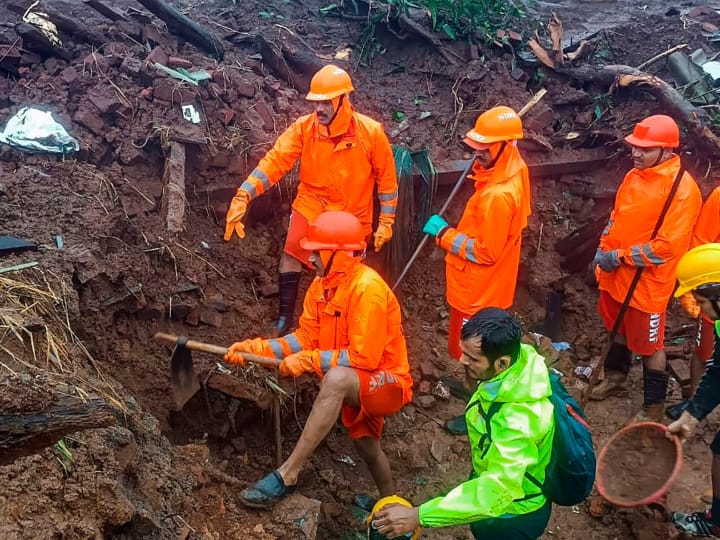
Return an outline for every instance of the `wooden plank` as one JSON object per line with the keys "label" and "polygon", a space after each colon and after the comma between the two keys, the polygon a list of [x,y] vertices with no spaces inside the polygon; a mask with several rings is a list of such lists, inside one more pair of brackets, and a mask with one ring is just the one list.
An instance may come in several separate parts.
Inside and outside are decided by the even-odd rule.
{"label": "wooden plank", "polygon": [[183,144],[172,141],[170,144],[170,153],[166,160],[163,176],[163,188],[162,211],[165,218],[168,232],[178,234],[184,230],[184,218],[186,201],[185,188],[185,148]]}
{"label": "wooden plank", "polygon": [[690,381],[690,371],[689,367],[687,363],[684,359],[675,358],[673,359],[668,359],[667,361],[668,369],[673,377],[682,385]]}

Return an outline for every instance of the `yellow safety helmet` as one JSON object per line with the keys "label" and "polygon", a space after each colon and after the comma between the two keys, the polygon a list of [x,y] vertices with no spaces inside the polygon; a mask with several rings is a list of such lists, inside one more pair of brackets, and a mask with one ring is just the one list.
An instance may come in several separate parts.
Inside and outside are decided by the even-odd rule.
{"label": "yellow safety helmet", "polygon": [[[405,499],[396,495],[384,497],[377,501],[366,521],[367,529],[367,536],[368,540],[392,540],[377,531],[373,525],[373,520],[375,513],[387,506],[393,504],[399,504],[408,507],[412,507],[413,505]],[[416,540],[420,536],[421,528],[419,527],[412,532],[393,538],[398,539]]]}
{"label": "yellow safety helmet", "polygon": [[702,286],[715,285],[718,293],[711,296],[720,296],[720,243],[709,243],[692,248],[681,258],[677,268],[677,276],[679,285],[673,296],[679,297],[693,290],[700,288],[703,295],[710,297],[703,289],[710,288]]}

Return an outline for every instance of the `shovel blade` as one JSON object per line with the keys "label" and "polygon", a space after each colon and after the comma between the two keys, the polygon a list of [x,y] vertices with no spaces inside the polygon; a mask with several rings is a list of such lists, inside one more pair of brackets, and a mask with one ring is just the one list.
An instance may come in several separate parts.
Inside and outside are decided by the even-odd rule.
{"label": "shovel blade", "polygon": [[181,410],[184,406],[200,388],[199,380],[194,372],[191,351],[184,346],[177,344],[173,351],[171,359],[171,379],[176,410]]}

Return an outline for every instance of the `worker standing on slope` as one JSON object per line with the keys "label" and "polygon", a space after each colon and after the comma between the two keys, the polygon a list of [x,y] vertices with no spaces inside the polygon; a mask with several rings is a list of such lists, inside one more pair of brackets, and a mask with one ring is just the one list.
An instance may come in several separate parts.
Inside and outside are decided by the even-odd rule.
{"label": "worker standing on slope", "polygon": [[[422,231],[434,237],[436,244],[446,251],[446,298],[450,307],[448,349],[450,356],[458,361],[461,357],[460,336],[462,325],[475,313],[485,307],[509,308],[513,303],[520,259],[522,230],[526,227],[530,213],[530,191],[528,168],[518,150],[516,141],[523,138],[521,118],[509,107],[499,105],[479,115],[473,129],[467,132],[464,142],[475,150],[475,161],[470,179],[474,181],[475,191],[468,201],[457,227],[450,227],[446,220],[438,215],[431,216]],[[447,422],[448,431],[457,434],[466,433],[465,416],[460,416]],[[466,378],[469,394],[475,391],[475,381]]]}
{"label": "worker standing on slope", "polygon": [[394,414],[412,399],[412,385],[399,303],[390,288],[376,272],[360,261],[365,249],[365,230],[357,218],[348,212],[330,211],[322,213],[308,225],[306,237],[300,239],[300,246],[311,253],[310,260],[318,274],[305,295],[303,313],[296,331],[281,338],[267,340],[258,338],[232,344],[225,359],[230,363],[243,364],[242,351],[282,359],[280,375],[296,377],[313,371],[322,379],[320,390],[298,441],[289,458],[277,469],[240,494],[241,501],[248,506],[263,508],[273,504],[295,489],[301,468],[337,422],[339,413],[360,455],[367,464],[381,497],[393,495],[395,491],[389,462],[380,445],[384,417]]}
{"label": "worker standing on slope", "polygon": [[680,157],[672,151],[679,146],[679,128],[673,119],[665,115],[655,115],[642,120],[625,140],[630,143],[634,168],[627,173],[617,192],[614,208],[604,231],[594,260],[600,293],[598,309],[607,330],[612,329],[638,267],[643,270],[618,332],[604,363],[605,379],[591,390],[590,399],[601,400],[623,389],[633,354],[641,355],[643,362],[644,397],[642,410],[634,417],[634,421],[662,421],[668,381],[664,348],[664,330],[667,304],[675,286],[677,264],[689,246],[693,230],[702,205],[702,198],[698,187],[690,174],[684,171],[678,188],[656,237],[651,236],[677,176],[681,170]]}
{"label": "worker standing on slope", "polygon": [[361,223],[364,235],[369,239],[372,233],[373,209],[373,194],[376,183],[380,204],[379,223],[374,235],[374,247],[377,252],[391,239],[397,204],[398,188],[393,156],[390,144],[381,124],[355,111],[348,97],[354,89],[348,73],[332,64],[319,69],[312,79],[306,99],[314,103],[315,111],[298,119],[282,134],[240,187],[231,202],[226,218],[225,240],[229,241],[235,231],[239,238],[245,237],[243,220],[250,202],[267,191],[300,161],[298,192],[293,202],[289,228],[279,266],[279,315],[270,332],[275,336],[285,334],[293,328],[293,317],[303,265],[312,269],[309,259],[310,252],[299,245],[299,240],[306,235],[308,223],[327,210],[344,210],[356,216]]}

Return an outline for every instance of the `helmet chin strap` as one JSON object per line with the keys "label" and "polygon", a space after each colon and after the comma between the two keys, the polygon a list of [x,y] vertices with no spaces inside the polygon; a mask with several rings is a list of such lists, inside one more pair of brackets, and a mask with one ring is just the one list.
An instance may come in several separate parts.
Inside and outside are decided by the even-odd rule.
{"label": "helmet chin strap", "polygon": [[345,94],[342,94],[339,99],[337,108],[334,111],[332,116],[330,120],[327,124],[328,132],[332,123],[333,123],[337,116],[341,107],[342,107],[345,98]]}
{"label": "helmet chin strap", "polygon": [[337,250],[334,250],[328,260],[327,264],[324,265],[323,272],[323,276],[321,277],[326,277],[328,274],[332,266]]}
{"label": "helmet chin strap", "polygon": [[497,154],[486,168],[488,170],[494,168],[494,167],[504,151],[507,145],[507,141],[503,141],[501,146]]}
{"label": "helmet chin strap", "polygon": [[651,165],[651,168],[653,168],[660,164],[662,158],[664,154],[664,149],[660,147],[658,156],[653,165]]}
{"label": "helmet chin strap", "polygon": [[709,299],[714,310],[716,315],[717,319],[720,319],[720,305],[717,296],[713,298]]}

